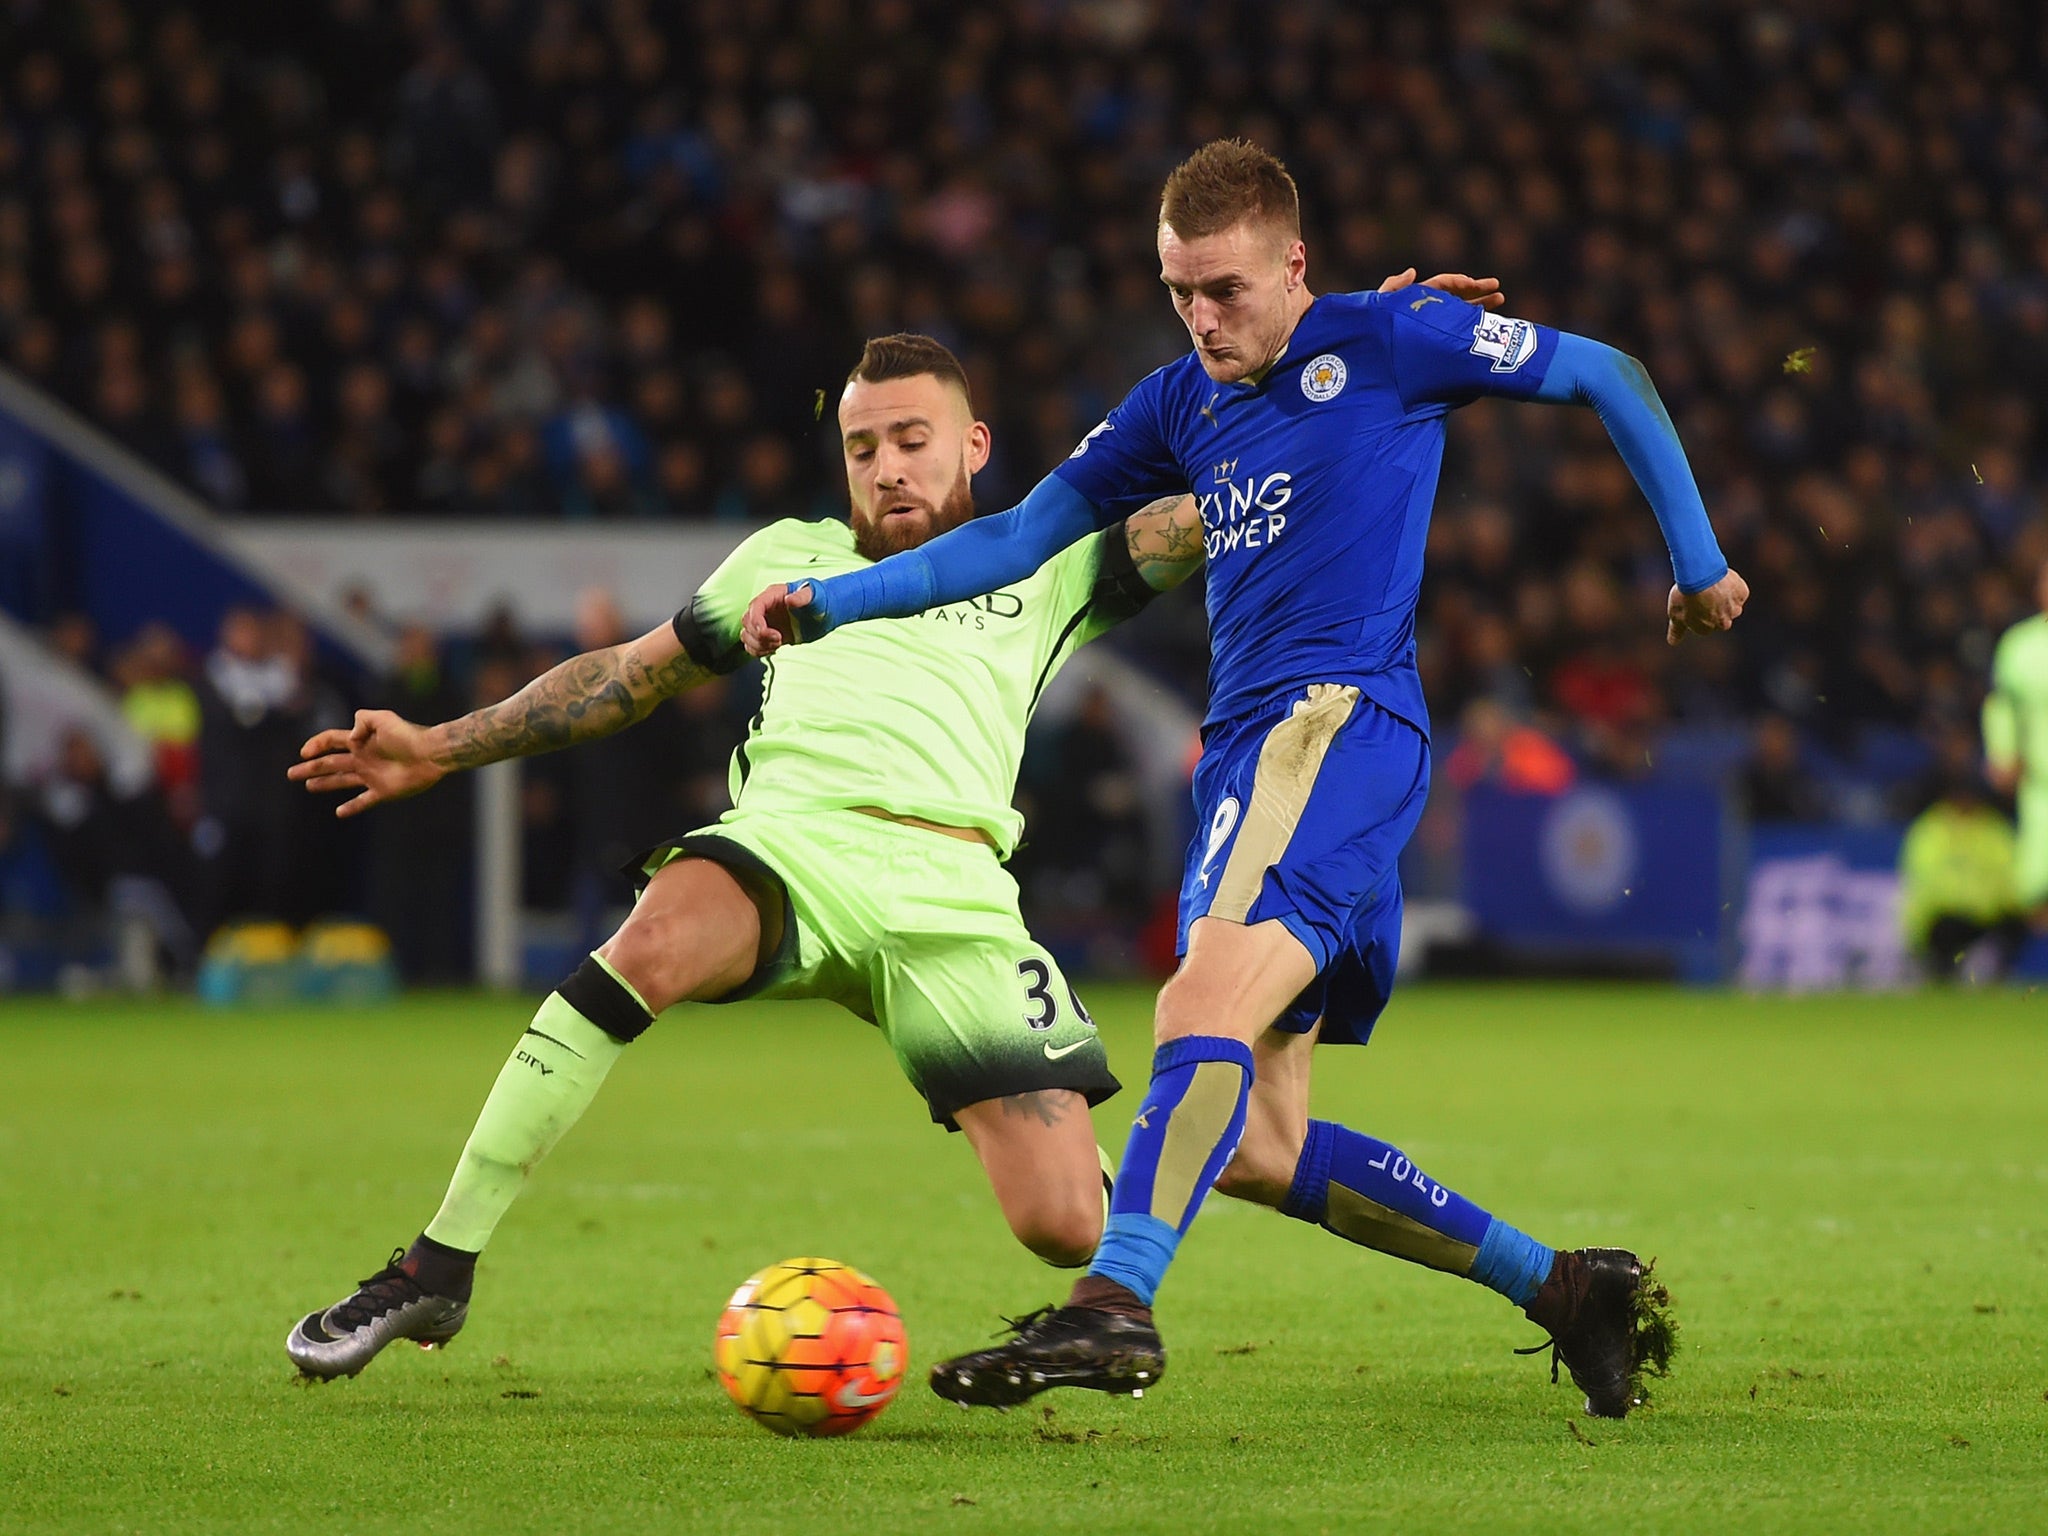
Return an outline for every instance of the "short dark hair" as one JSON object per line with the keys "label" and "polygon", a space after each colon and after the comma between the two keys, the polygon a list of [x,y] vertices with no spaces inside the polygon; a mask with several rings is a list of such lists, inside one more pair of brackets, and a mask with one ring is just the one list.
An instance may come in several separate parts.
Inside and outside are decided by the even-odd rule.
{"label": "short dark hair", "polygon": [[857,381],[874,383],[929,374],[958,388],[972,413],[971,391],[964,368],[949,349],[932,337],[916,333],[899,333],[867,340],[858,362],[847,378],[848,385]]}
{"label": "short dark hair", "polygon": [[1163,188],[1159,220],[1183,240],[1194,240],[1220,233],[1248,219],[1277,225],[1289,239],[1298,238],[1300,229],[1299,198],[1295,182],[1277,157],[1245,139],[1214,140],[1197,150],[1171,172]]}

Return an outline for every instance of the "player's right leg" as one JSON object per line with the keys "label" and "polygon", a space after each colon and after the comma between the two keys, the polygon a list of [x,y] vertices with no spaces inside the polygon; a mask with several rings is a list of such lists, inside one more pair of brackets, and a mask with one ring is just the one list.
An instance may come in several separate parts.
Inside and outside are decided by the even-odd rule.
{"label": "player's right leg", "polygon": [[1012,1233],[1022,1245],[1054,1268],[1077,1268],[1089,1262],[1099,1242],[1104,1219],[1106,1178],[1085,1096],[1072,1088],[1030,1089],[966,1105],[953,1116],[978,1157]]}
{"label": "player's right leg", "polygon": [[418,1238],[341,1302],[301,1319],[287,1338],[288,1355],[305,1375],[319,1379],[356,1374],[389,1343],[403,1338],[429,1346],[448,1342],[465,1322],[477,1257],[534,1168],[581,1116],[624,1048],[667,1007],[684,1000],[722,997],[744,984],[780,943],[785,917],[781,894],[759,876],[688,856],[659,868],[619,931],[544,1001],[508,1059],[483,1107],[437,1214]]}

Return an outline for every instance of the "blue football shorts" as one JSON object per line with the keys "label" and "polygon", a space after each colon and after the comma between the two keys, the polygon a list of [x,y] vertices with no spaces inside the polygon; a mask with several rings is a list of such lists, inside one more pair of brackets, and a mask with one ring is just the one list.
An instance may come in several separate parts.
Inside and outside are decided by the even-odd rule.
{"label": "blue football shorts", "polygon": [[1321,1017],[1323,1042],[1365,1044],[1392,991],[1400,940],[1402,897],[1396,861],[1423,813],[1429,778],[1429,746],[1423,733],[1347,684],[1325,683],[1285,692],[1247,714],[1208,726],[1193,782],[1197,830],[1188,852],[1179,908],[1178,951],[1185,955],[1190,924],[1203,915],[1250,924],[1281,920],[1317,961],[1318,975],[1277,1021],[1276,1028],[1306,1034]]}

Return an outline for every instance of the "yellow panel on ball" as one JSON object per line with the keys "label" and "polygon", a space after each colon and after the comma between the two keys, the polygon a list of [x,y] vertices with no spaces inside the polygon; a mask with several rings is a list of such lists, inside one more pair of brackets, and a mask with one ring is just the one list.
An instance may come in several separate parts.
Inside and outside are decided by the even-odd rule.
{"label": "yellow panel on ball", "polygon": [[823,1396],[799,1396],[792,1393],[788,1399],[789,1406],[785,1411],[786,1417],[800,1429],[808,1430],[824,1421],[831,1413],[831,1406]]}
{"label": "yellow panel on ball", "polygon": [[771,1310],[754,1310],[746,1314],[739,1337],[741,1351],[746,1359],[759,1362],[773,1362],[780,1359],[788,1344],[788,1335],[782,1313]]}
{"label": "yellow panel on ball", "polygon": [[802,1296],[784,1307],[782,1315],[788,1336],[792,1339],[815,1338],[824,1333],[833,1316],[823,1304],[809,1296]]}
{"label": "yellow panel on ball", "polygon": [[759,1412],[786,1415],[791,1411],[792,1399],[788,1384],[782,1372],[767,1366],[756,1366],[751,1368],[755,1373],[748,1382],[747,1406]]}
{"label": "yellow panel on ball", "polygon": [[734,1399],[744,1407],[753,1407],[759,1403],[763,1393],[772,1382],[775,1375],[774,1366],[742,1361],[738,1369],[731,1373],[731,1384],[728,1389]]}

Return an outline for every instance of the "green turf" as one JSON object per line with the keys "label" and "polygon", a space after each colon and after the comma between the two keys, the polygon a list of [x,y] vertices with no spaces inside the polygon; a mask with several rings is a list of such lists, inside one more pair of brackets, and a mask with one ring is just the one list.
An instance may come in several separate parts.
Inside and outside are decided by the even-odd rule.
{"label": "green turf", "polygon": [[[711,1327],[731,1286],[765,1261],[817,1251],[867,1267],[905,1309],[916,1368],[1062,1288],[1008,1239],[965,1146],[933,1130],[870,1032],[825,1008],[760,1007],[672,1015],[636,1047],[498,1234],[467,1332],[445,1354],[393,1351],[356,1382],[298,1387],[280,1347],[294,1316],[333,1299],[421,1226],[525,1008],[461,996],[411,1002],[362,1017],[12,1002],[0,1021],[0,1531],[1122,1531],[2029,1530],[2048,1520],[2048,998],[2022,995],[1774,1000],[1643,989],[1434,987],[1405,993],[1370,1051],[1325,1051],[1317,1107],[1401,1143],[1428,1171],[1555,1242],[1632,1245],[1657,1256],[1680,1305],[1684,1348],[1654,1408],[1621,1425],[1588,1421],[1538,1362],[1508,1353],[1534,1333],[1497,1297],[1231,1201],[1211,1200],[1162,1298],[1172,1368],[1143,1403],[1055,1393],[1052,1413],[961,1414],[913,1385],[879,1422],[848,1442],[781,1442],[737,1416],[708,1372]],[[1143,1074],[1147,996],[1101,989],[1091,998],[1127,1077]],[[1128,1095],[1101,1116],[1109,1144],[1120,1143]]]}

